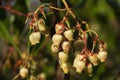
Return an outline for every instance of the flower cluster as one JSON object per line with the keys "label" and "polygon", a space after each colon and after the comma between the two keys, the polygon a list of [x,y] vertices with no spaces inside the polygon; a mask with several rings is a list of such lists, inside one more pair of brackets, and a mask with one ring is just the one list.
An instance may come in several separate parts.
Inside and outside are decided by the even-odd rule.
{"label": "flower cluster", "polygon": [[[13,80],[16,80],[18,78],[26,80],[25,79],[28,79],[28,80],[45,80],[46,77],[46,74],[42,72],[39,72],[40,73],[34,74],[38,70],[39,67],[37,65],[38,62],[35,61],[32,57],[31,57],[25,52],[22,54],[22,59],[20,60],[20,62],[17,63],[16,66],[20,68],[19,73],[16,77],[15,76]],[[23,62],[21,62],[22,60]],[[25,60],[25,61],[24,61]]]}
{"label": "flower cluster", "polygon": [[28,69],[24,67],[22,68],[21,68],[19,73],[21,74],[19,75],[23,78],[26,78],[28,75]]}
{"label": "flower cluster", "polygon": [[100,63],[98,62],[105,62],[105,61],[107,57],[107,52],[103,49],[99,49],[101,50],[97,53],[92,53],[88,51],[86,51],[83,53],[78,54],[75,58],[74,60],[73,67],[77,68],[76,69],[76,72],[80,73],[86,68],[89,74],[91,74],[93,69],[92,70],[92,66],[96,66]]}
{"label": "flower cluster", "polygon": [[[81,22],[85,24],[87,29],[85,30],[84,31],[81,27],[77,27],[78,25],[77,26],[72,28],[66,27],[67,26],[63,23],[57,23],[55,26],[55,31],[56,33],[52,36],[52,40],[53,44],[52,43],[51,49],[53,53],[58,53],[59,62],[60,66],[62,69],[64,73],[68,73],[69,72],[69,68],[68,63],[69,65],[68,58],[70,51],[71,45],[73,48],[73,43],[74,43],[78,40],[82,40],[80,41],[84,44],[83,47],[83,48],[79,55],[78,53],[73,62],[73,66],[76,70],[76,72],[80,73],[86,68],[91,75],[92,71],[92,67],[94,66],[96,66],[100,63],[98,62],[105,62],[105,61],[107,57],[107,53],[105,49],[103,41],[101,41],[98,37],[97,33],[95,31],[91,30],[88,28],[88,24],[87,23],[83,21],[84,22]],[[90,43],[87,40],[88,36],[94,37],[92,36],[93,34],[91,33],[94,33],[96,37],[95,38],[93,41],[92,48],[92,50],[91,50],[87,47],[87,43]],[[75,34],[74,33],[77,29],[78,33],[77,35],[79,37],[76,39],[74,39]],[[97,52],[95,51],[94,50],[96,44],[100,45],[96,47],[98,47],[99,48]]]}
{"label": "flower cluster", "polygon": [[[69,65],[68,67],[69,62],[68,58],[69,56],[71,47],[77,47],[73,45],[77,40],[81,40],[81,41],[83,44],[83,48],[82,50],[78,50],[80,51],[79,54],[77,54],[73,62],[73,66],[76,70],[76,72],[80,73],[86,68],[88,71],[88,73],[92,73],[92,68],[93,66],[97,66],[99,63],[100,62],[105,62],[105,61],[107,57],[107,53],[104,46],[104,42],[101,40],[100,39],[98,35],[95,31],[90,29],[88,24],[84,21],[78,21],[73,13],[70,13],[75,21],[76,25],[73,27],[72,28],[69,22],[67,17],[68,15],[68,13],[66,13],[62,20],[58,23],[55,26],[55,34],[53,35],[51,41],[52,39],[51,51],[54,53],[58,53],[58,57],[60,66],[65,74],[69,72]],[[46,25],[44,19],[42,18],[39,19],[37,16],[38,14],[36,13],[40,10],[39,9],[34,12],[33,17],[30,23],[30,28],[31,32],[29,38],[29,42],[30,40],[31,45],[35,45],[35,44],[39,43],[41,36],[41,34],[44,34],[44,36],[47,32]],[[88,46],[89,40],[88,42],[88,37],[94,38],[91,45],[92,45],[92,49],[91,50]],[[97,46],[98,50],[96,51],[94,50],[96,45],[96,44],[100,46]],[[42,13],[44,18],[46,18],[44,14],[43,13],[44,11],[40,13]],[[83,29],[82,23],[83,24],[85,25]],[[78,32],[75,34],[76,30]],[[92,35],[94,34],[95,36]],[[73,53],[75,53],[74,51]]]}
{"label": "flower cluster", "polygon": [[59,63],[60,63],[60,67],[63,69],[64,73],[68,73],[69,69],[68,68],[68,58],[69,50],[71,46],[71,42],[74,40],[73,37],[73,33],[72,29],[65,29],[65,28],[64,24],[60,23],[57,23],[55,27],[55,32],[56,32],[52,37],[53,45],[52,43],[51,49],[53,53],[58,53]]}

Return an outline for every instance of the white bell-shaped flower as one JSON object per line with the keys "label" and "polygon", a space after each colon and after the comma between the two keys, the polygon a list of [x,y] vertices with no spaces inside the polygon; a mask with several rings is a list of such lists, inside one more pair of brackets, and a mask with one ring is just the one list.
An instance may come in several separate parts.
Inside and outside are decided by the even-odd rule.
{"label": "white bell-shaped flower", "polygon": [[71,45],[69,41],[64,41],[62,44],[62,48],[64,52],[68,53]]}
{"label": "white bell-shaped flower", "polygon": [[76,69],[76,72],[80,73],[84,70],[85,66],[85,62],[84,61],[74,60],[73,67],[77,68]]}
{"label": "white bell-shaped flower", "polygon": [[55,30],[57,34],[61,34],[64,30],[64,26],[61,24],[56,24],[55,26]]}
{"label": "white bell-shaped flower", "polygon": [[58,34],[54,34],[52,38],[53,43],[58,46],[59,46],[63,39],[63,36]]}
{"label": "white bell-shaped flower", "polygon": [[43,19],[39,19],[37,22],[38,28],[41,32],[45,32],[46,30],[45,21]]}
{"label": "white bell-shaped flower", "polygon": [[89,57],[89,61],[95,66],[99,65],[98,64],[98,59],[97,54],[90,54]]}
{"label": "white bell-shaped flower", "polygon": [[19,73],[22,78],[26,78],[28,75],[28,69],[24,67],[25,68],[21,68]]}
{"label": "white bell-shaped flower", "polygon": [[58,53],[59,50],[59,46],[58,46],[54,44],[52,44],[51,47],[51,51],[54,53]]}
{"label": "white bell-shaped flower", "polygon": [[69,71],[68,64],[66,63],[62,64],[60,65],[62,66],[60,66],[65,74],[67,74]]}
{"label": "white bell-shaped flower", "polygon": [[74,40],[73,37],[73,32],[70,28],[70,30],[66,30],[64,33],[64,35],[69,41],[73,41]]}
{"label": "white bell-shaped flower", "polygon": [[101,62],[105,62],[108,54],[107,51],[102,50],[98,52],[98,58],[99,58]]}
{"label": "white bell-shaped flower", "polygon": [[68,54],[62,51],[58,53],[58,56],[61,64],[66,63],[66,62],[68,59]]}
{"label": "white bell-shaped flower", "polygon": [[34,45],[38,43],[39,43],[41,37],[41,33],[39,32],[34,32],[30,34],[29,39],[31,44]]}

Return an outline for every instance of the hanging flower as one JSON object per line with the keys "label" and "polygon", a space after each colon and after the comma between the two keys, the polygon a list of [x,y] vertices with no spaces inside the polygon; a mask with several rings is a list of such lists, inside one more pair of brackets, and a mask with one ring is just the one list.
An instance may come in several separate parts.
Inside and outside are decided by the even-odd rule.
{"label": "hanging flower", "polygon": [[39,32],[32,32],[29,37],[30,43],[33,45],[37,44],[38,43],[39,43],[41,37],[41,33]]}

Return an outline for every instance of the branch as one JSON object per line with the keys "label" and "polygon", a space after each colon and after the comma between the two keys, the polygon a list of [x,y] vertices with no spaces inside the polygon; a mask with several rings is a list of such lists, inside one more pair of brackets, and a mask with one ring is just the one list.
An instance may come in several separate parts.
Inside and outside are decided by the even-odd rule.
{"label": "branch", "polygon": [[61,1],[64,3],[65,7],[69,12],[76,21],[76,17],[69,7],[66,1],[64,0]]}
{"label": "branch", "polygon": [[0,8],[2,8],[8,11],[13,14],[15,14],[21,16],[27,17],[27,15],[21,12],[17,11],[13,9],[9,6],[1,6],[0,4]]}
{"label": "branch", "polygon": [[49,8],[54,9],[60,11],[66,11],[66,9],[61,9],[56,7],[50,6],[49,7]]}

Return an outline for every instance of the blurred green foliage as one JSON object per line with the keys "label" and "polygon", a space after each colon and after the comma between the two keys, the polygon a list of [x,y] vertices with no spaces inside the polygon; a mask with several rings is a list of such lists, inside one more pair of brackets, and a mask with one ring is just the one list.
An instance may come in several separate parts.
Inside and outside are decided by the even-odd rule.
{"label": "blurred green foliage", "polygon": [[[67,0],[67,1],[69,5],[73,10],[76,16],[82,20],[83,20],[87,21],[91,28],[95,30],[99,34],[100,38],[108,44],[108,48],[107,48],[109,55],[106,63],[105,64],[101,64],[97,67],[94,67],[94,70],[93,77],[88,77],[88,75],[82,74],[78,74],[74,72],[69,76],[71,76],[71,80],[120,80],[120,51],[119,53],[120,47],[120,0]],[[28,30],[29,24],[24,24],[26,17],[17,15],[18,14],[13,14],[6,10],[2,8],[0,8],[0,80],[11,80],[19,71],[20,67],[15,68],[15,66],[14,66],[19,59],[20,61],[20,55],[27,50],[28,36]],[[37,45],[33,48],[33,46],[30,47],[31,51],[30,50],[31,55],[35,58],[37,64],[38,62],[40,66],[38,72],[44,72],[47,76],[47,80],[61,80],[63,75],[57,76],[54,74],[59,74],[59,69],[56,73],[56,67],[58,62],[56,60],[55,56],[51,55],[50,47],[51,43],[50,39],[46,40],[44,36],[42,36],[42,38],[41,43]],[[61,1],[62,0],[42,0],[36,1],[38,0],[10,0],[10,4],[12,8],[18,11],[26,14],[36,9],[36,6],[38,6],[43,3],[54,3],[53,5],[57,7],[63,8],[64,7]],[[47,16],[48,18],[46,21],[47,25],[50,29],[51,33],[51,36],[55,33],[53,28],[56,23],[61,20],[63,15],[61,12],[57,12],[51,14]],[[0,6],[4,6],[9,0],[1,0],[0,5]],[[53,21],[52,17],[56,17],[57,16],[56,20],[54,21]],[[71,20],[71,25],[76,23],[72,22]],[[47,15],[47,12],[50,13],[49,11],[45,11]]]}

